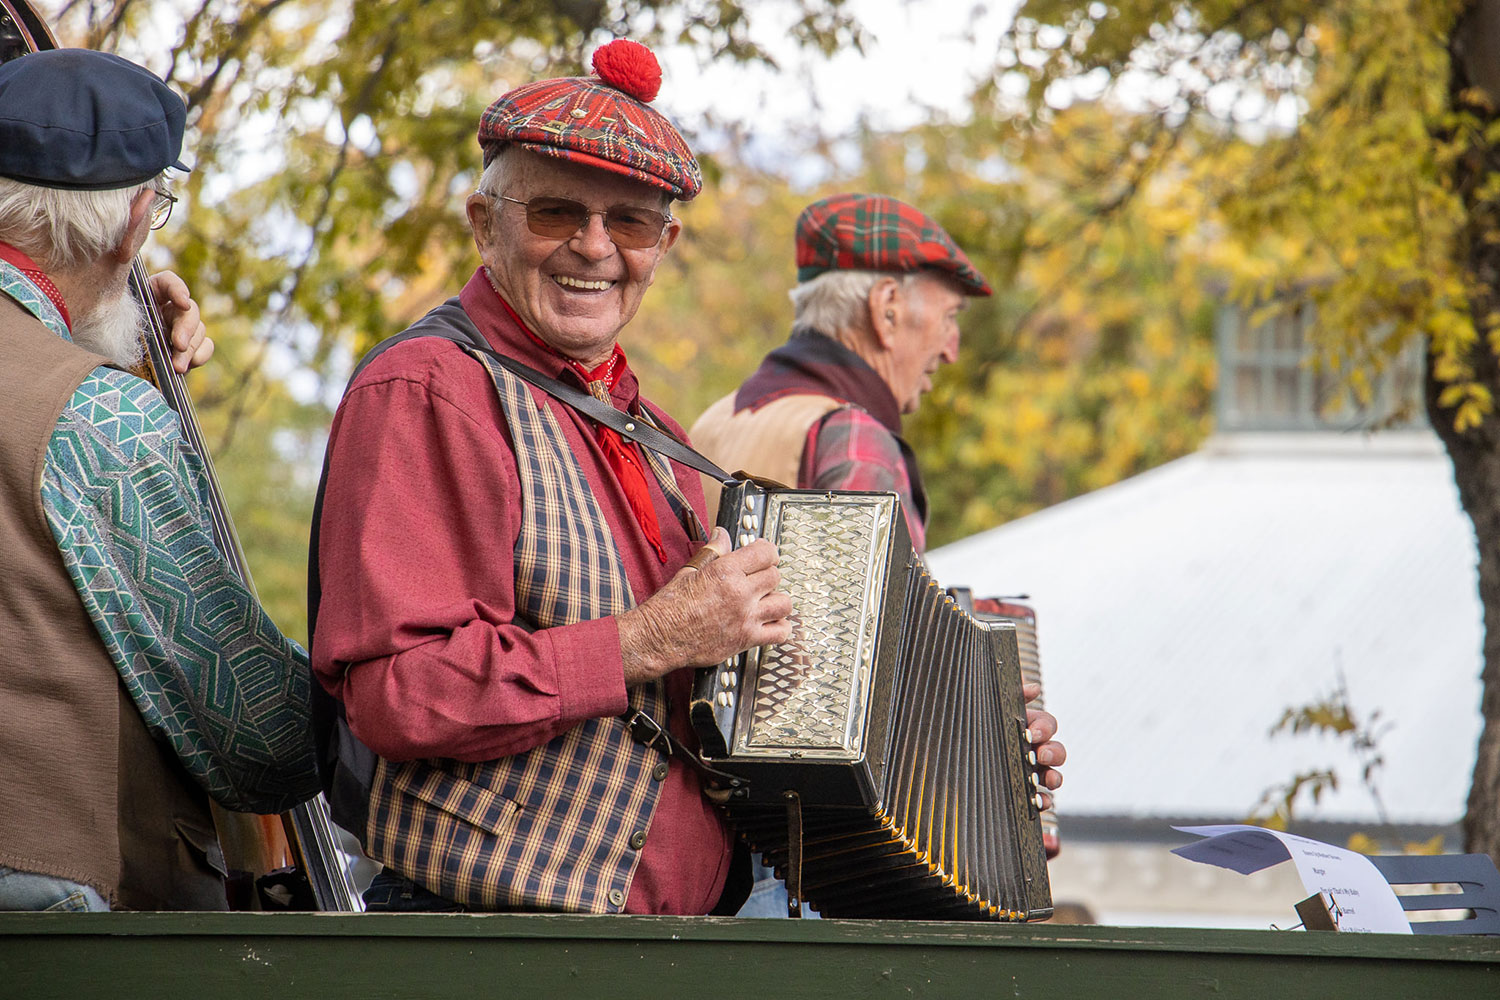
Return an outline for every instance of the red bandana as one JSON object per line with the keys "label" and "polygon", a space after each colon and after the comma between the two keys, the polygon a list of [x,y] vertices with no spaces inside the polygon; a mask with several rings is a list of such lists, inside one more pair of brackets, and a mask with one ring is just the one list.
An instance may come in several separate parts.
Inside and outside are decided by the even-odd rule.
{"label": "red bandana", "polygon": [[57,309],[66,325],[71,331],[71,321],[69,313],[60,291],[39,265],[27,255],[8,243],[0,242],[0,258],[21,270],[25,277],[47,296]]}
{"label": "red bandana", "polygon": [[[628,446],[616,431],[601,424],[595,424],[596,441],[623,490],[628,504],[648,542],[662,564],[667,561],[658,520],[641,459],[636,449]],[[612,407],[611,393],[626,368],[626,360],[622,349],[616,343],[610,357],[591,371],[578,362],[559,353],[530,330],[508,303],[497,291],[497,298],[511,319],[537,344],[565,361],[582,379],[593,396]]]}

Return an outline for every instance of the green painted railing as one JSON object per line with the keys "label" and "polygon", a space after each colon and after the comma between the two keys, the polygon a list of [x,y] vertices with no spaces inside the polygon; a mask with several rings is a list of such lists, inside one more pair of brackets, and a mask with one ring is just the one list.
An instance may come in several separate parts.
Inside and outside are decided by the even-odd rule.
{"label": "green painted railing", "polygon": [[1500,998],[1500,938],[1057,926],[984,926],[944,923],[522,915],[170,914],[27,914],[0,914],[0,998],[299,998],[381,1000],[388,998],[677,998],[781,1000],[902,997],[1108,998],[1228,998],[1334,1000],[1338,998]]}

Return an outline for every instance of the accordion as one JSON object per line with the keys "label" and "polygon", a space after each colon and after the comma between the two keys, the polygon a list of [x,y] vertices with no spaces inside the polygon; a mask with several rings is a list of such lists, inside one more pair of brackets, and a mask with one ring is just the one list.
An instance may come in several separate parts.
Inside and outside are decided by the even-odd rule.
{"label": "accordion", "polygon": [[[970,589],[965,587],[949,587],[948,591],[964,610],[985,621],[1009,621],[1015,624],[1018,645],[1021,674],[1024,683],[1036,685],[1040,693],[1027,703],[1027,708],[1045,709],[1040,659],[1036,613],[1031,606],[1010,598],[974,598]],[[1054,803],[1041,812],[1040,821],[1044,848],[1049,859],[1060,851],[1060,837],[1059,824],[1055,809],[1056,793],[1052,793]]]}
{"label": "accordion", "polygon": [[895,494],[786,490],[742,482],[725,490],[718,519],[739,546],[763,536],[779,546],[782,587],[793,599],[793,633],[786,643],[759,647],[697,674],[691,715],[705,762],[728,777],[727,812],[740,835],[787,881],[794,908],[801,897],[825,916],[999,920],[1043,919],[1053,912],[1040,824],[1034,753],[1028,741],[1015,625],[971,616],[935,583],[913,547]]}

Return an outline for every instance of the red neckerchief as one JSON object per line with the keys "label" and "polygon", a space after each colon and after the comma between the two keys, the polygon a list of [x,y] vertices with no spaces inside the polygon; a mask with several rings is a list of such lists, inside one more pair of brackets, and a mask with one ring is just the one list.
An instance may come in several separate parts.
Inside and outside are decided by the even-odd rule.
{"label": "red neckerchief", "polygon": [[[649,544],[663,565],[667,560],[658,520],[639,452],[627,445],[617,432],[601,424],[595,424],[596,441],[622,488],[629,507]],[[561,354],[532,332],[498,291],[496,297],[508,315],[531,340],[550,353],[562,359],[585,383],[592,396],[613,407],[611,394],[626,368],[626,359],[623,351],[616,342],[610,357],[591,371],[580,363]]]}
{"label": "red neckerchief", "polygon": [[71,332],[71,319],[67,308],[59,289],[35,261],[23,252],[8,243],[0,242],[0,258],[21,270],[28,280],[44,293],[57,309],[67,327]]}

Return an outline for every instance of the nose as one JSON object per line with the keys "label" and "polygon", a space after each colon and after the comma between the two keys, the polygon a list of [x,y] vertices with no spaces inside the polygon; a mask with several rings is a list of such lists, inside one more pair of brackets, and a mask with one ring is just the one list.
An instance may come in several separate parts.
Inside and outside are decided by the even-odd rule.
{"label": "nose", "polygon": [[940,357],[943,362],[951,364],[957,361],[959,352],[961,334],[959,330],[955,329],[953,333],[944,344]]}
{"label": "nose", "polygon": [[591,213],[585,222],[571,238],[570,243],[579,254],[591,260],[603,260],[617,251],[605,224],[605,212],[596,211]]}

